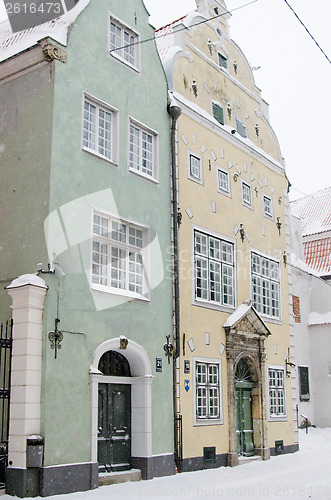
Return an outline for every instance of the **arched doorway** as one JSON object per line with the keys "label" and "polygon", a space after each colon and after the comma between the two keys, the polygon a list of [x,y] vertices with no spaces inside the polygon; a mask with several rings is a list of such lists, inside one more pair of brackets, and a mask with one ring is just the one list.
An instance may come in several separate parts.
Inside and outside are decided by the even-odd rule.
{"label": "arched doorway", "polygon": [[236,410],[236,424],[237,446],[237,452],[239,456],[250,456],[254,455],[253,417],[252,412],[252,391],[254,384],[252,374],[248,362],[243,358],[237,363],[235,374],[235,388]]}
{"label": "arched doorway", "polygon": [[[119,383],[98,383],[98,456],[99,472],[113,472],[131,469],[131,384]],[[121,354],[115,351],[107,351],[101,356],[98,367],[99,371],[105,376],[118,377],[131,377],[130,365],[125,357]]]}
{"label": "arched doorway", "polygon": [[[147,479],[148,475],[147,464],[152,456],[152,403],[151,392],[153,376],[151,374],[151,364],[147,353],[140,345],[129,339],[118,337],[106,341],[99,345],[94,353],[90,370],[92,393],[91,450],[91,463],[97,464],[99,459],[111,467],[103,467],[103,470],[122,470],[119,463],[111,463],[112,456],[110,451],[105,451],[106,459],[99,456],[99,437],[103,436],[107,439],[116,438],[120,439],[112,439],[112,443],[118,441],[124,443],[124,448],[130,449],[131,456],[124,463],[125,470],[130,466],[141,470],[142,478]],[[124,428],[120,429],[120,425],[112,424],[115,428],[108,436],[103,426],[112,419],[111,411],[107,406],[114,408],[122,408],[123,412],[131,415],[131,426],[129,434],[129,425],[121,424]],[[116,419],[120,412],[114,414]],[[118,429],[122,432],[114,433]],[[100,409],[106,406],[106,410]]]}

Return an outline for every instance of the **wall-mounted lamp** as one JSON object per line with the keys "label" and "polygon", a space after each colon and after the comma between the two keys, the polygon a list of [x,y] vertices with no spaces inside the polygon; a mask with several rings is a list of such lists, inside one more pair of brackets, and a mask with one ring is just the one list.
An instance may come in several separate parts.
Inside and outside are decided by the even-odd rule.
{"label": "wall-mounted lamp", "polygon": [[284,249],[283,256],[283,261],[286,268],[287,262],[287,255],[285,250]]}
{"label": "wall-mounted lamp", "polygon": [[285,358],[286,376],[289,377],[291,376],[291,368],[294,368],[296,365],[290,361],[290,355],[289,352],[286,358]]}
{"label": "wall-mounted lamp", "polygon": [[212,43],[210,39],[208,39],[208,45],[209,51],[212,56],[213,53],[213,47]]}
{"label": "wall-mounted lamp", "polygon": [[259,126],[257,122],[255,125],[255,132],[258,139],[259,136]]}
{"label": "wall-mounted lamp", "polygon": [[54,331],[49,332],[48,336],[49,340],[51,343],[51,349],[54,349],[55,353],[55,360],[57,357],[57,352],[61,347],[60,343],[62,342],[63,338],[63,334],[60,330],[59,332],[57,327],[60,320],[61,319],[56,318],[55,321],[55,327]]}
{"label": "wall-mounted lamp", "polygon": [[165,356],[167,356],[169,365],[170,363],[170,358],[172,357],[173,351],[173,346],[170,342],[170,334],[167,334],[166,337],[167,341],[164,345],[163,347],[165,352]]}
{"label": "wall-mounted lamp", "polygon": [[36,266],[36,268],[35,272],[36,272],[38,276],[40,273],[45,274],[54,274],[56,270],[60,275],[60,276],[64,276],[66,274],[65,273],[62,269],[57,261],[52,262],[54,263],[48,263],[47,270],[43,270],[43,265],[42,263],[38,263]]}
{"label": "wall-mounted lamp", "polygon": [[281,228],[282,224],[280,220],[280,217],[277,217],[276,224],[278,230],[279,232],[279,236],[281,233]]}
{"label": "wall-mounted lamp", "polygon": [[236,134],[236,130],[234,129],[232,129],[231,132],[232,135]]}
{"label": "wall-mounted lamp", "polygon": [[239,174],[238,173],[234,173],[233,176],[234,181],[237,182],[239,177]]}
{"label": "wall-mounted lamp", "polygon": [[240,230],[239,228],[240,235],[242,242],[244,242],[245,234],[245,230],[242,223],[240,223]]}
{"label": "wall-mounted lamp", "polygon": [[192,89],[195,97],[197,97],[198,94],[198,90],[196,80],[194,79],[192,83]]}
{"label": "wall-mounted lamp", "polygon": [[229,119],[231,120],[232,113],[232,109],[230,104],[228,102],[227,106],[227,110]]}
{"label": "wall-mounted lamp", "polygon": [[234,71],[236,75],[237,74],[238,66],[238,65],[235,59],[233,62]]}

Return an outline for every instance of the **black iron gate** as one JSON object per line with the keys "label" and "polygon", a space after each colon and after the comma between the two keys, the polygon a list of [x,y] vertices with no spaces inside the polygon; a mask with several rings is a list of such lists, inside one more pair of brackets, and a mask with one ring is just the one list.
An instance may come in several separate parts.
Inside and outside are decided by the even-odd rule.
{"label": "black iron gate", "polygon": [[10,410],[10,388],[11,366],[12,342],[12,320],[0,324],[0,489],[5,488],[5,476],[7,464],[8,451],[9,412]]}

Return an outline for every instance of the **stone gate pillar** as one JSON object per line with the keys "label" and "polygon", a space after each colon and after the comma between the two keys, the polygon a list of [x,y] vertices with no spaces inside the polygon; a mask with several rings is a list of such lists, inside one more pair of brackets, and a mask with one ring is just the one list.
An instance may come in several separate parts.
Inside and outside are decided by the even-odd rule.
{"label": "stone gate pillar", "polygon": [[40,435],[40,406],[42,371],[42,338],[43,326],[42,322],[44,303],[47,287],[44,280],[35,275],[24,275],[14,280],[6,289],[12,300],[13,338],[11,384],[11,397],[9,431],[8,460],[9,465],[7,470],[6,487],[6,493],[20,497],[35,496],[39,495],[39,469],[28,469],[26,461],[27,443],[27,438],[32,435]]}

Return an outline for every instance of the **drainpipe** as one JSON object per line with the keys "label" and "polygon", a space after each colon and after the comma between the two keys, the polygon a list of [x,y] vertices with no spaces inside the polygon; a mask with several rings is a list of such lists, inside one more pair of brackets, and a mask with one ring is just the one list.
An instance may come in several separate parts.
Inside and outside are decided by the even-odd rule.
{"label": "drainpipe", "polygon": [[177,360],[180,354],[180,321],[179,298],[179,261],[178,238],[179,219],[178,214],[178,197],[176,167],[176,123],[182,111],[172,96],[170,96],[170,101],[167,108],[171,118],[171,163],[172,195],[173,250],[173,269],[174,291],[174,345],[173,376],[173,397],[174,425],[175,463],[178,471],[179,464],[181,457],[181,430],[179,426],[181,425],[180,417],[177,410],[177,379],[176,375],[177,365]]}

